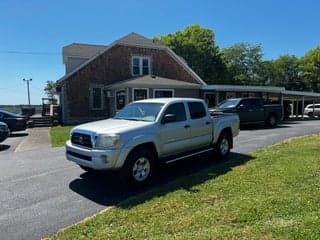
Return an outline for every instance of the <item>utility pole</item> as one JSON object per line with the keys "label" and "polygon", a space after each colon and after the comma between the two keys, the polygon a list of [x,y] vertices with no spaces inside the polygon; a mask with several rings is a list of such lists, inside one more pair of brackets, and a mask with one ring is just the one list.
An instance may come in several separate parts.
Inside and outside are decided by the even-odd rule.
{"label": "utility pole", "polygon": [[30,94],[29,83],[33,80],[31,78],[29,79],[23,79],[24,82],[27,82],[27,87],[28,99],[28,103],[30,106]]}

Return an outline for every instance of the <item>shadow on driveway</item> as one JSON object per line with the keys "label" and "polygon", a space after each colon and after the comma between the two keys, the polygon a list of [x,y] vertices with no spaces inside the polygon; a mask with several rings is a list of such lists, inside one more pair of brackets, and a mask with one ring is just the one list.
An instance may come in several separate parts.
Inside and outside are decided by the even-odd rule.
{"label": "shadow on driveway", "polygon": [[0,144],[0,151],[4,151],[10,148],[10,145],[2,144]]}
{"label": "shadow on driveway", "polygon": [[292,127],[289,125],[292,123],[285,123],[281,122],[280,124],[275,127],[271,127],[266,125],[267,124],[261,123],[262,124],[258,123],[246,124],[240,125],[240,130],[265,130],[281,128],[288,128]]}
{"label": "shadow on driveway", "polygon": [[[128,189],[121,185],[119,177],[115,172],[103,172],[95,174],[85,173],[81,174],[78,179],[73,180],[69,185],[70,189],[94,202],[105,206],[116,205],[130,197],[146,192],[157,187],[163,187],[155,193],[151,191],[142,198],[140,198],[133,203],[130,200],[130,206],[121,203],[121,207],[132,207],[132,204],[136,205],[146,201],[156,196],[161,196],[179,189],[185,189],[189,191],[193,191],[193,186],[200,184],[210,179],[223,175],[232,170],[233,167],[243,164],[254,158],[252,156],[236,153],[231,153],[227,161],[218,161],[214,159],[207,153],[171,164],[159,167],[160,172],[152,185],[142,189],[136,190]],[[167,183],[192,174],[196,174],[189,177],[188,181],[177,181],[177,183],[165,185]]]}
{"label": "shadow on driveway", "polygon": [[24,137],[29,135],[29,134],[24,132],[22,133],[11,133],[9,137],[13,137],[11,138],[16,137]]}

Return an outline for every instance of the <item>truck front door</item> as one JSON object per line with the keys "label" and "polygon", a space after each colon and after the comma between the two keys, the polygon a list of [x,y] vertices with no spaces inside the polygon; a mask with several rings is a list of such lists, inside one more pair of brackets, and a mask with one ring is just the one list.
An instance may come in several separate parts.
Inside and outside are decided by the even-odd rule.
{"label": "truck front door", "polygon": [[244,99],[238,104],[237,109],[238,114],[240,119],[240,122],[252,122],[263,121],[264,119],[264,109],[259,100],[260,99]]}
{"label": "truck front door", "polygon": [[[161,157],[176,154],[188,150],[190,144],[189,133],[190,129],[187,120],[186,113],[184,103],[174,103],[167,107],[162,117],[161,124],[159,129],[159,133],[161,150]],[[175,115],[174,119],[170,122],[163,123],[163,120],[166,115]]]}

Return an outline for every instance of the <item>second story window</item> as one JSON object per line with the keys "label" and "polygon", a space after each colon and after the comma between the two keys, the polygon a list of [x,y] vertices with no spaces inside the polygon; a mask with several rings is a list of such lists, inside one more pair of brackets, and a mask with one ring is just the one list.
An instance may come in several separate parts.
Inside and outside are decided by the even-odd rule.
{"label": "second story window", "polygon": [[132,75],[135,76],[142,75],[146,75],[150,74],[150,59],[149,57],[133,56],[132,59]]}

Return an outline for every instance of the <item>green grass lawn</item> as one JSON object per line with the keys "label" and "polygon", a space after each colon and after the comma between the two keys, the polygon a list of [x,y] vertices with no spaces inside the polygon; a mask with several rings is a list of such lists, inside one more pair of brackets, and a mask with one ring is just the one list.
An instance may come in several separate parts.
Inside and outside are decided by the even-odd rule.
{"label": "green grass lawn", "polygon": [[67,140],[69,139],[70,135],[70,130],[75,126],[55,126],[50,129],[50,133],[51,145],[53,147],[59,147],[64,146]]}
{"label": "green grass lawn", "polygon": [[49,239],[185,239],[309,239],[320,239],[320,134],[289,140],[283,142],[252,153],[250,157],[242,157],[215,164],[210,167],[195,174],[181,178],[171,183],[151,190],[137,197],[129,199],[122,203],[106,211],[75,225],[60,231]]}

